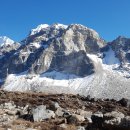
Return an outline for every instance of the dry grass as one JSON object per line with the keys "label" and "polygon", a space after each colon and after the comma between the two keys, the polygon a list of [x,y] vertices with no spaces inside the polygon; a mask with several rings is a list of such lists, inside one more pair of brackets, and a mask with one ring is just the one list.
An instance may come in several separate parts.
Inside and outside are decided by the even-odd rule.
{"label": "dry grass", "polygon": [[65,128],[61,128],[61,127],[52,123],[52,124],[49,122],[31,122],[23,120],[16,120],[14,121],[13,122],[11,128],[14,130],[22,130],[26,128],[34,128],[38,130],[71,130],[76,130],[76,126],[72,125],[67,125],[66,123],[67,127],[66,129]]}
{"label": "dry grass", "polygon": [[[103,108],[105,112],[106,111],[111,111],[116,109],[116,110],[120,111],[126,115],[130,115],[130,110],[127,108],[123,107],[118,103],[115,101],[103,101],[99,99],[98,101],[89,101],[78,95],[66,94],[52,94],[38,93],[30,92],[26,93],[16,92],[8,92],[1,90],[0,91],[0,104],[5,102],[14,101],[16,105],[24,107],[25,105],[30,104],[32,106],[42,105],[43,104],[49,107],[52,101],[58,102],[59,104],[62,108],[66,108],[76,110],[80,108],[82,109],[82,105],[83,107],[84,105],[86,110],[90,110],[94,112],[99,110]],[[89,103],[90,104],[86,106],[87,103]]]}

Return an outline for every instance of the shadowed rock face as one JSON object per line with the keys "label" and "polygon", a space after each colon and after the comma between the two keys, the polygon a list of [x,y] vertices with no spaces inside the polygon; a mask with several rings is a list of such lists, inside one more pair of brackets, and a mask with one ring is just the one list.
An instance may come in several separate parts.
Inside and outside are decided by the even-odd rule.
{"label": "shadowed rock face", "polygon": [[124,38],[126,37],[119,36],[119,37],[110,43],[110,45],[115,52],[115,54],[119,59],[122,63],[130,62],[130,56],[129,58],[130,54],[130,50],[129,52],[130,48],[130,39],[128,38]]}
{"label": "shadowed rock face", "polygon": [[11,58],[17,51],[17,50],[20,46],[20,44],[19,43],[15,43],[15,41],[12,45],[0,46],[0,78],[5,78],[7,76],[7,72],[9,68],[10,62],[12,58]]}
{"label": "shadowed rock face", "polygon": [[0,78],[4,78],[9,74],[17,74],[25,71],[29,71],[29,73],[33,73],[40,74],[45,72],[54,70],[59,71],[66,73],[76,74],[76,75],[80,76],[84,76],[92,74],[94,71],[94,66],[92,61],[87,57],[87,53],[89,53],[96,54],[100,52],[100,50],[105,44],[104,40],[101,39],[97,33],[93,30],[81,25],[77,24],[69,25],[68,27],[58,26],[58,24],[54,24],[54,25],[42,29],[37,33],[33,35],[29,35],[26,39],[22,41],[22,45],[17,47],[17,51],[16,49],[14,49],[6,53],[4,53],[0,59]]}
{"label": "shadowed rock face", "polygon": [[[91,74],[94,72],[94,66],[91,60],[87,57],[85,52],[84,51],[80,51],[78,52],[74,52],[68,55],[64,55],[66,54],[63,52],[57,52],[57,53],[53,55],[51,63],[49,68],[48,71],[52,71],[54,70],[62,72],[69,73],[81,76],[83,76]],[[44,65],[39,67],[37,64],[34,69],[36,73],[43,73],[41,72],[46,71],[46,69]]]}

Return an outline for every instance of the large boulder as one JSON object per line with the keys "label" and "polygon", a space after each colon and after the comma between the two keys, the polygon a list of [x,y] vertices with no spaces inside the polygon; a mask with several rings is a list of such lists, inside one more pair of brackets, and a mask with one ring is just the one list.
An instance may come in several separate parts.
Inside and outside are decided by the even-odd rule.
{"label": "large boulder", "polygon": [[123,113],[116,111],[111,111],[113,112],[105,113],[104,116],[104,121],[105,119],[104,123],[108,125],[116,125],[116,126],[120,125],[122,119],[125,117]]}
{"label": "large boulder", "polygon": [[123,106],[126,107],[130,107],[130,100],[128,99],[123,98],[117,102],[119,103]]}
{"label": "large boulder", "polygon": [[55,117],[55,113],[53,111],[46,109],[46,106],[42,105],[41,106],[37,106],[37,107],[32,109],[32,112],[34,121],[38,121],[36,122],[48,119],[53,118]]}

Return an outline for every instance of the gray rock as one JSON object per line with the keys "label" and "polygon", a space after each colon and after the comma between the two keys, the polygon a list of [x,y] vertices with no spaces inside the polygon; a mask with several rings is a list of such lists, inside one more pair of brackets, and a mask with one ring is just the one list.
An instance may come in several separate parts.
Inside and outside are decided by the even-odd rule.
{"label": "gray rock", "polygon": [[57,115],[55,116],[62,117],[64,113],[64,109],[60,108],[58,108],[55,113]]}
{"label": "gray rock", "polygon": [[74,114],[70,116],[69,116],[67,120],[69,122],[67,123],[72,123],[73,125],[74,121],[76,125],[76,122],[81,122],[85,121],[85,118],[83,116],[75,114]]}
{"label": "gray rock", "polygon": [[9,121],[8,115],[6,114],[4,114],[0,116],[0,124],[1,122],[5,122]]}
{"label": "gray rock", "polygon": [[103,117],[103,113],[98,111],[99,112],[94,113],[91,117],[92,121],[94,125],[99,127],[100,129],[102,127],[103,119],[104,121]]}
{"label": "gray rock", "polygon": [[37,108],[33,108],[32,111],[33,117],[35,122],[36,121],[38,121],[36,122],[41,121],[46,119],[55,118],[55,113],[53,111],[49,110],[48,111],[44,105],[40,105],[42,106],[37,106]]}
{"label": "gray rock", "polygon": [[111,125],[120,125],[122,119],[125,117],[123,113],[115,111],[114,111],[104,114],[104,121],[105,119],[104,123],[108,125],[108,124]]}
{"label": "gray rock", "polygon": [[115,125],[118,126],[121,122],[121,118],[119,117],[115,117],[117,118],[114,118],[110,120],[105,120],[104,122],[105,124],[115,126]]}
{"label": "gray rock", "polygon": [[54,110],[52,111],[56,111],[59,107],[60,108],[59,104],[57,102],[53,102],[49,105],[49,109]]}
{"label": "gray rock", "polygon": [[99,111],[97,113],[96,111],[93,115],[93,116],[101,118],[103,118],[103,113]]}
{"label": "gray rock", "polygon": [[128,99],[123,98],[117,102],[119,103],[123,106],[126,107],[130,107],[130,100]]}
{"label": "gray rock", "polygon": [[67,123],[70,124],[77,124],[78,121],[76,117],[74,116],[69,116],[67,119]]}
{"label": "gray rock", "polygon": [[105,113],[104,115],[104,119],[108,119],[111,118],[109,119],[114,118],[120,117],[118,118],[124,118],[125,117],[123,113],[116,111],[111,111],[113,112]]}
{"label": "gray rock", "polygon": [[81,126],[78,126],[77,130],[85,130],[85,128]]}
{"label": "gray rock", "polygon": [[78,115],[76,114],[72,115],[76,117],[78,121],[82,122],[86,120],[85,119],[84,116]]}
{"label": "gray rock", "polygon": [[36,130],[38,129],[28,128],[25,130]]}
{"label": "gray rock", "polygon": [[121,126],[125,128],[130,128],[130,116],[128,116],[124,117],[121,121],[120,126]]}
{"label": "gray rock", "polygon": [[15,106],[14,102],[9,102],[4,104],[4,109],[14,110],[16,108],[16,104]]}
{"label": "gray rock", "polygon": [[92,115],[92,111],[87,111],[80,109],[78,109],[76,113],[82,116],[84,116],[84,118],[90,117],[90,119]]}
{"label": "gray rock", "polygon": [[10,110],[5,110],[5,113],[9,115],[15,115],[19,112],[18,111],[17,109],[12,111]]}
{"label": "gray rock", "polygon": [[73,114],[69,111],[64,109],[63,111],[64,111],[63,117],[67,118],[68,117],[72,115]]}
{"label": "gray rock", "polygon": [[30,107],[29,109],[30,106],[28,104],[23,108],[22,113],[23,114],[28,114],[29,112]]}
{"label": "gray rock", "polygon": [[67,124],[60,124],[59,126],[62,128],[67,129]]}

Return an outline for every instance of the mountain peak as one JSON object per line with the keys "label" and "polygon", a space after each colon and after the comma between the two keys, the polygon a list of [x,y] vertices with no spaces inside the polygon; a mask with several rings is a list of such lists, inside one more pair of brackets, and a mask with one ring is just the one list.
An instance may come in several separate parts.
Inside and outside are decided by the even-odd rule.
{"label": "mountain peak", "polygon": [[54,27],[57,29],[61,28],[65,28],[65,30],[68,26],[69,25],[59,24],[61,23],[56,23],[51,26]]}
{"label": "mountain peak", "polygon": [[0,36],[0,47],[5,46],[11,45],[14,44],[14,41],[6,36]]}
{"label": "mountain peak", "polygon": [[47,29],[52,28],[58,29],[63,28],[67,29],[66,28],[69,26],[57,23],[54,24],[50,25],[46,24],[42,24],[38,25],[35,29],[32,29],[30,35],[34,35],[40,32],[41,30],[45,29],[49,28]]}
{"label": "mountain peak", "polygon": [[115,39],[117,40],[128,39],[124,36],[119,36]]}
{"label": "mountain peak", "polygon": [[34,35],[39,32],[43,29],[48,28],[50,26],[47,24],[42,24],[38,25],[35,29],[32,29],[30,35]]}

